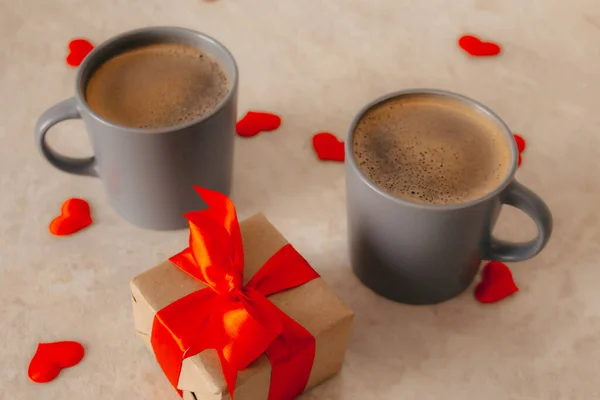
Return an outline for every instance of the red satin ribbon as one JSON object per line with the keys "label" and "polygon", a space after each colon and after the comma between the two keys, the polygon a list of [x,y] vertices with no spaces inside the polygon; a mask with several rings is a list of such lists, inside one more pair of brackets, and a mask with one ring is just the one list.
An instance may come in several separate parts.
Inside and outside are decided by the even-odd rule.
{"label": "red satin ribbon", "polygon": [[205,189],[194,187],[210,208],[186,214],[190,228],[189,247],[170,259],[179,268],[208,286],[178,300],[159,311],[154,318],[151,341],[157,361],[173,386],[177,388],[183,360],[207,349],[215,349],[219,355],[224,375],[232,400],[236,383],[237,372],[244,369],[265,352],[272,367],[269,400],[293,399],[303,392],[310,376],[315,354],[315,339],[307,330],[279,309],[267,299],[269,295],[299,286],[319,277],[305,259],[289,244],[285,245],[268,260],[246,285],[242,285],[244,261],[242,239],[234,205],[225,195]]}

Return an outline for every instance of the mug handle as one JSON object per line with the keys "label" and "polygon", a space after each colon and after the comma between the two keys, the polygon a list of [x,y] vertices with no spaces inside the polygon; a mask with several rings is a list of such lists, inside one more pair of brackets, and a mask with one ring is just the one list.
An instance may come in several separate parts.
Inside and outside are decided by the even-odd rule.
{"label": "mug handle", "polygon": [[73,119],[82,119],[78,109],[75,97],[72,97],[57,104],[48,109],[39,118],[35,127],[35,139],[37,147],[48,161],[55,167],[62,171],[78,175],[83,175],[97,177],[97,173],[95,157],[77,158],[67,157],[56,152],[46,143],[46,135],[50,128],[61,121]]}
{"label": "mug handle", "polygon": [[515,243],[501,240],[495,238],[490,234],[487,246],[487,251],[484,252],[483,259],[506,262],[523,261],[531,258],[538,254],[546,245],[551,236],[553,225],[552,215],[548,207],[542,199],[532,191],[515,180],[513,180],[502,193],[500,199],[501,203],[509,205],[519,209],[526,213],[535,223],[538,230],[538,234],[536,238],[530,241],[522,243]]}

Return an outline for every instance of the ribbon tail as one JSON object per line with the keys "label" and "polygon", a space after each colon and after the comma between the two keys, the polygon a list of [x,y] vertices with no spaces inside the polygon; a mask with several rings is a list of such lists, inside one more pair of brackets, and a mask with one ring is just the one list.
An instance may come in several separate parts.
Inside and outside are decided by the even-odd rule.
{"label": "ribbon tail", "polygon": [[234,367],[225,359],[222,351],[217,351],[220,359],[222,370],[227,386],[228,390],[231,400],[235,399],[234,398],[234,393],[236,385],[237,377],[237,371],[235,367]]}
{"label": "ribbon tail", "polygon": [[313,365],[316,352],[316,342],[314,336],[298,323],[281,311],[283,323],[283,332],[274,340],[265,352],[272,366],[270,390],[268,400],[293,400],[304,391],[309,380]]}
{"label": "ribbon tail", "polygon": [[181,370],[182,362],[184,351],[180,349],[176,340],[170,333],[167,327],[157,319],[155,319],[153,324],[152,333],[152,345],[154,353],[159,364],[165,375],[180,397],[182,397],[182,391],[178,389],[178,382]]}
{"label": "ribbon tail", "polygon": [[279,309],[265,297],[257,291],[250,288],[240,295],[239,302],[232,304],[236,306],[224,312],[222,322],[225,332],[222,350],[224,358],[237,370],[245,369],[265,352],[275,338],[282,332],[281,313]]}
{"label": "ribbon tail", "polygon": [[[157,361],[169,381],[181,396],[182,394],[178,386],[183,360],[198,353],[212,344],[209,336],[198,336],[198,332],[204,332],[211,327],[208,325],[211,307],[218,305],[218,300],[208,288],[191,294],[170,304],[157,312],[154,318],[151,337],[151,344]],[[190,348],[194,349],[196,353],[190,352]],[[186,318],[191,315],[196,318]]]}

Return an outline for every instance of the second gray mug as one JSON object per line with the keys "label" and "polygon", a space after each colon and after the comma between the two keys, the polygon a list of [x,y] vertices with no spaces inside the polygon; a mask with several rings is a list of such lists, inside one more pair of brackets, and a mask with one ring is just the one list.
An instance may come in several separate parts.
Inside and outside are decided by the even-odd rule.
{"label": "second gray mug", "polygon": [[[465,290],[474,279],[482,259],[502,261],[521,261],[533,257],[543,249],[550,237],[552,229],[552,215],[546,204],[534,193],[516,181],[514,177],[517,168],[518,154],[512,133],[503,121],[490,109],[473,100],[457,94],[436,90],[408,90],[390,94],[374,101],[363,109],[355,118],[349,129],[345,144],[346,154],[346,176],[348,231],[351,263],[355,273],[364,284],[379,294],[393,300],[411,304],[432,304],[448,300]],[[352,146],[355,127],[364,115],[373,107],[390,99],[413,94],[440,97],[467,105],[500,127],[512,145],[510,171],[501,183],[493,190],[481,198],[460,204],[444,205],[419,204],[390,195],[370,181],[359,169],[354,157]],[[491,233],[503,204],[522,209],[535,223],[538,230],[538,237],[528,243],[511,243],[494,238]]]}
{"label": "second gray mug", "polygon": [[[170,27],[151,27],[125,33],[108,40],[93,50],[79,67],[76,79],[75,96],[50,108],[39,118],[35,130],[36,144],[48,161],[57,168],[69,173],[99,177],[102,181],[112,205],[123,218],[140,227],[159,230],[187,228],[187,221],[181,214],[205,207],[191,186],[196,185],[229,195],[231,188],[234,152],[235,127],[237,116],[237,100],[238,70],[234,58],[226,48],[215,40],[201,33],[182,28]],[[155,129],[143,129],[120,126],[102,118],[91,109],[86,102],[84,93],[87,81],[97,67],[116,54],[134,47],[156,43],[179,43],[198,48],[216,59],[229,77],[230,86],[227,96],[213,111],[199,119],[181,125]],[[47,144],[46,135],[53,125],[67,119],[82,119],[86,126],[94,156],[89,158],[71,158],[57,153]]]}

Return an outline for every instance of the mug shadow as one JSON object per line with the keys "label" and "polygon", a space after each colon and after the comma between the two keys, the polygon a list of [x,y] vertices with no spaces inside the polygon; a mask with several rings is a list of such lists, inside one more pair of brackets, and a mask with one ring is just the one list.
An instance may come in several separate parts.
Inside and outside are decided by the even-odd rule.
{"label": "mug shadow", "polygon": [[[303,400],[316,399],[358,399],[358,393],[372,393],[374,398],[385,397],[384,392],[392,396],[389,391],[401,384],[407,372],[413,375],[423,373],[429,376],[436,375],[435,369],[441,370],[448,367],[448,359],[453,355],[445,350],[449,343],[449,338],[471,334],[482,324],[487,324],[491,313],[474,300],[472,292],[473,284],[456,298],[436,305],[416,306],[393,302],[378,295],[362,284],[352,271],[348,259],[344,256],[345,262],[328,269],[318,270],[332,288],[355,312],[355,321],[344,365],[340,374],[304,395]],[[316,258],[315,264],[320,264],[318,254]],[[484,313],[488,318],[482,317]]]}

